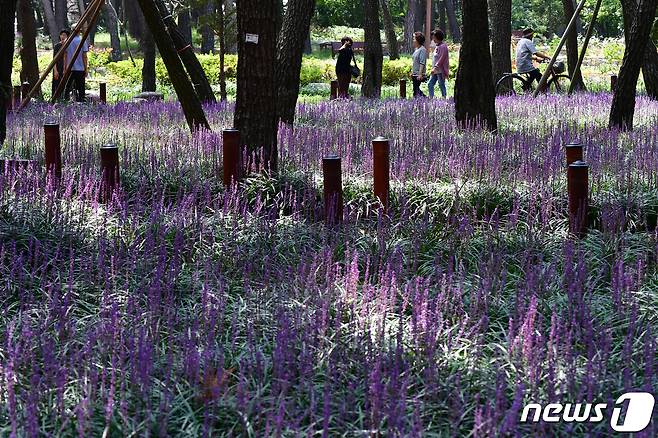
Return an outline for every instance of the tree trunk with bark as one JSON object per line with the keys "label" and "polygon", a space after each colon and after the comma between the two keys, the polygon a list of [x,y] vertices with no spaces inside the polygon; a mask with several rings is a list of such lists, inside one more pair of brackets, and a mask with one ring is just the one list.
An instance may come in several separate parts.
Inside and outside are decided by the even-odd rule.
{"label": "tree trunk with bark", "polygon": [[[202,42],[200,50],[202,54],[211,54],[213,51],[215,43],[215,35],[212,29],[209,25],[204,23],[201,27]],[[207,3],[203,9],[203,12],[206,17],[212,16],[214,13],[214,1],[207,0]]]}
{"label": "tree trunk with bark", "polygon": [[[22,48],[20,52],[22,67],[20,75],[21,81],[30,83],[33,87],[39,80],[39,69],[37,57],[36,37],[37,35],[34,8],[31,0],[19,0],[17,8],[17,21],[19,30],[22,32]],[[41,100],[42,96],[40,86],[35,95]]]}
{"label": "tree trunk with bark", "polygon": [[166,26],[167,31],[188,74],[191,79],[198,97],[203,103],[212,103],[216,102],[214,94],[209,81],[200,63],[193,50],[191,45],[186,42],[183,34],[179,31],[176,23],[172,15],[162,0],[155,0],[155,3]]}
{"label": "tree trunk with bark", "polygon": [[106,27],[110,35],[111,49],[112,47],[111,60],[114,62],[122,60],[121,43],[118,25],[116,6],[117,2],[116,0],[107,0],[104,7]]}
{"label": "tree trunk with bark", "polygon": [[293,125],[300,84],[299,80],[306,37],[309,33],[311,19],[315,9],[315,0],[288,0],[286,11],[278,38],[276,57],[277,109],[277,119],[289,125]]}
{"label": "tree trunk with bark", "polygon": [[388,5],[388,0],[380,0],[380,5],[382,10],[382,14],[384,26],[387,42],[389,54],[389,59],[396,60],[400,58],[399,51],[399,46],[397,36],[395,32],[395,29]]}
{"label": "tree trunk with bark", "polygon": [[54,0],[54,9],[56,24],[57,22],[58,32],[63,29],[68,27],[68,11],[67,0]]}
{"label": "tree trunk with bark", "polygon": [[489,46],[489,36],[487,4],[487,0],[463,0],[462,8],[463,28],[462,43],[459,56],[459,65],[455,87],[455,98],[456,120],[461,127],[470,128],[479,125],[491,131],[497,131],[497,120],[495,108],[495,92],[493,80],[491,57]]}
{"label": "tree trunk with bark", "polygon": [[445,32],[446,30],[446,17],[445,2],[442,0],[438,2],[437,3],[438,12],[439,20],[439,28]]}
{"label": "tree trunk with bark", "polygon": [[609,122],[609,127],[632,131],[635,106],[636,88],[640,70],[644,61],[648,42],[656,11],[657,0],[638,0],[630,29],[622,63],[614,93]]}
{"label": "tree trunk with bark", "polygon": [[364,0],[364,37],[365,41],[364,54],[364,63],[362,83],[362,96],[368,98],[379,98],[381,94],[382,78],[383,56],[380,33],[379,12],[379,4],[378,0]]}
{"label": "tree trunk with bark", "polygon": [[275,63],[276,45],[276,23],[274,19],[277,9],[277,0],[238,0],[237,7],[238,60],[237,79],[237,92],[234,116],[234,127],[240,131],[242,144],[252,153],[256,153],[256,166],[262,164],[263,170],[276,174],[278,165],[277,136]]}
{"label": "tree trunk with bark", "polygon": [[[574,78],[574,73],[579,58],[578,49],[577,29],[574,26],[567,34],[566,45],[568,73],[570,78],[573,78],[571,81],[575,91],[582,91],[586,90],[580,69]],[[575,12],[574,0],[562,0],[564,13],[565,27],[566,28],[571,20]]]}
{"label": "tree trunk with bark", "polygon": [[143,36],[140,44],[143,54],[142,81],[142,92],[152,92],[156,91],[157,85],[155,65],[156,63],[156,45],[152,35],[146,28],[143,32]]}
{"label": "tree trunk with bark", "polygon": [[405,17],[404,26],[404,44],[403,51],[406,53],[413,53],[413,35],[415,31],[416,15],[418,8],[418,0],[408,0],[407,5],[407,13]]}
{"label": "tree trunk with bark", "polygon": [[217,4],[216,6],[219,16],[217,33],[219,40],[219,53],[220,69],[219,73],[220,91],[220,97],[221,101],[226,101],[227,99],[225,64],[226,43],[225,26],[226,15],[225,0],[216,0]]}
{"label": "tree trunk with bark", "polygon": [[[512,0],[489,0],[489,9],[491,12],[492,44],[491,48],[492,56],[492,69],[494,84],[506,73],[511,72],[511,43],[512,31],[511,27],[512,11]],[[498,92],[501,94],[507,94],[511,91],[512,84],[510,79],[502,84]]]}
{"label": "tree trunk with bark", "polygon": [[59,40],[59,31],[61,30],[57,25],[54,12],[53,6],[51,0],[41,0],[42,7],[49,35],[51,39],[52,44],[55,45]]}
{"label": "tree trunk with bark", "polygon": [[453,2],[455,0],[444,0],[445,8],[448,21],[448,25],[450,29],[450,34],[452,38],[453,42],[458,43],[462,41],[462,37],[459,24],[456,17],[455,6]]}
{"label": "tree trunk with bark", "polygon": [[11,78],[14,48],[14,41],[15,37],[14,24],[16,13],[16,0],[0,0],[0,30],[0,145],[3,144],[6,138],[6,113],[8,104],[12,98],[12,87]]}
{"label": "tree trunk with bark", "polygon": [[[645,57],[642,66],[642,74],[644,79],[647,95],[653,99],[658,99],[658,53],[655,44],[649,39],[646,49]],[[624,31],[625,43],[628,44],[630,31],[636,10],[636,4],[634,0],[622,0],[621,2],[624,27]]]}
{"label": "tree trunk with bark", "polygon": [[184,8],[179,12],[178,17],[178,28],[187,44],[192,44],[192,31],[190,11],[189,8]]}

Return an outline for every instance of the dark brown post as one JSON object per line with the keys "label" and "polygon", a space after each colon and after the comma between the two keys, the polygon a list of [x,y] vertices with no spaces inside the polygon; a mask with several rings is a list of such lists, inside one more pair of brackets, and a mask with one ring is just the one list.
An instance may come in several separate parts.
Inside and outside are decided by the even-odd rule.
{"label": "dark brown post", "polygon": [[373,177],[374,193],[381,203],[385,213],[388,209],[390,181],[389,171],[390,169],[389,157],[390,153],[390,144],[389,140],[382,137],[377,137],[372,141],[373,153]]}
{"label": "dark brown post", "polygon": [[112,198],[113,193],[120,183],[118,148],[116,145],[111,144],[100,147],[102,181],[101,182],[101,202],[109,202]]}
{"label": "dark brown post", "polygon": [[613,92],[617,89],[616,88],[618,77],[617,75],[611,75],[610,80],[611,88],[611,92]]}
{"label": "dark brown post", "polygon": [[330,100],[334,100],[337,99],[338,95],[338,81],[336,80],[332,80],[330,84],[331,88],[330,96]]}
{"label": "dark brown post", "polygon": [[567,175],[569,214],[569,224],[570,232],[580,238],[584,237],[587,231],[588,195],[588,165],[582,161],[577,161],[569,165]]}
{"label": "dark brown post", "polygon": [[17,85],[13,87],[13,107],[14,111],[17,111],[20,106],[21,102],[21,85]]}
{"label": "dark brown post", "polygon": [[567,166],[568,166],[577,161],[583,161],[583,147],[582,143],[577,142],[573,142],[566,145],[565,148],[566,158],[566,162]]}
{"label": "dark brown post", "polygon": [[223,133],[223,181],[226,188],[240,179],[240,163],[241,159],[240,136],[240,131],[233,129],[225,129]]}
{"label": "dark brown post", "polygon": [[107,102],[107,90],[106,83],[102,81],[99,85],[99,98],[101,103],[106,104]]}
{"label": "dark brown post", "polygon": [[334,225],[342,222],[343,212],[343,197],[341,167],[341,160],[339,156],[331,155],[323,158],[322,165],[323,169],[324,185],[323,189],[325,209],[325,221],[327,225]]}
{"label": "dark brown post", "polygon": [[61,144],[59,124],[55,123],[44,123],[45,145],[45,160],[46,174],[53,172],[56,178],[61,178],[61,168],[62,164],[61,155]]}
{"label": "dark brown post", "polygon": [[[30,82],[23,82],[21,86],[21,95],[22,99],[26,99],[29,95],[31,87],[29,83]],[[19,104],[20,106],[20,102],[19,100]]]}
{"label": "dark brown post", "polygon": [[406,99],[407,81],[406,79],[401,79],[399,82],[399,94],[401,99]]}

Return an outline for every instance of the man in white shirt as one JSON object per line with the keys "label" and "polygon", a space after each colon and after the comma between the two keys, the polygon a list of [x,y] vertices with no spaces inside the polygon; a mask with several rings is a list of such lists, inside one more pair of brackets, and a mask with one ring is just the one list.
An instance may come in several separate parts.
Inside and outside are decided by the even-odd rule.
{"label": "man in white shirt", "polygon": [[530,28],[528,28],[523,31],[523,36],[518,43],[516,49],[516,64],[517,72],[521,74],[528,74],[530,79],[531,84],[535,79],[539,83],[541,79],[542,75],[539,69],[534,66],[533,61],[534,60],[541,62],[541,60],[548,60],[551,58],[542,52],[538,52],[532,40],[534,36],[534,31]]}
{"label": "man in white shirt", "polygon": [[[82,44],[82,47],[71,68],[71,72],[67,86],[67,94],[71,87],[75,89],[77,94],[76,99],[79,102],[85,102],[85,78],[87,74],[88,66],[88,59],[87,57],[88,47],[86,40],[82,43],[80,35],[76,35],[69,46],[67,48],[64,58],[64,64],[65,68],[68,66],[79,45]],[[70,31],[64,30],[62,33],[70,37]]]}

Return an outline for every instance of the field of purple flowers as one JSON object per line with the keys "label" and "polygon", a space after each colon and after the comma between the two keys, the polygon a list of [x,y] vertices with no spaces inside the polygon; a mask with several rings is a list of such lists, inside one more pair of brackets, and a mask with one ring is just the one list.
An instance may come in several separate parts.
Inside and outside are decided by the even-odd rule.
{"label": "field of purple flowers", "polygon": [[[57,186],[39,170],[0,174],[0,436],[54,436],[107,437],[148,436],[465,436],[612,436],[609,417],[604,422],[522,424],[519,417],[526,403],[613,403],[624,391],[657,391],[658,275],[658,103],[639,99],[634,132],[623,133],[606,130],[611,96],[588,94],[573,97],[507,98],[498,100],[500,134],[456,131],[451,101],[334,102],[300,106],[296,128],[280,130],[281,176],[252,176],[228,192],[221,185],[221,129],[231,126],[232,107],[223,103],[206,109],[214,131],[190,137],[178,106],[168,103],[54,107],[35,106],[9,118],[9,140],[1,154],[43,160],[43,122],[57,119],[62,126],[63,178]],[[583,241],[569,237],[563,144],[572,140],[583,141],[591,178],[591,230]],[[345,222],[331,229],[322,222],[321,157],[332,152],[344,158]],[[389,217],[373,208],[370,140],[379,135],[391,138],[392,199]],[[119,144],[122,187],[110,204],[99,204],[98,147],[109,142]],[[658,418],[654,420],[638,437],[657,436]]]}

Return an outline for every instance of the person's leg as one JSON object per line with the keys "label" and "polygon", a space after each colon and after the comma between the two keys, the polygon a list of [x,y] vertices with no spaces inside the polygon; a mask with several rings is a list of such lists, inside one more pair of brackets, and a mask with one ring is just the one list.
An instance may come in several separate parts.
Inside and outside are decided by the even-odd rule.
{"label": "person's leg", "polygon": [[438,79],[438,75],[432,74],[428,83],[428,93],[430,98],[434,98],[434,91],[435,83],[436,85]]}
{"label": "person's leg", "polygon": [[338,84],[338,98],[349,98],[349,85],[351,81],[349,73],[345,74],[344,73],[337,74]]}
{"label": "person's leg", "polygon": [[51,93],[51,97],[54,96],[55,93],[60,84],[60,80],[57,80],[53,79],[52,82]]}
{"label": "person's leg", "polygon": [[85,102],[86,98],[85,97],[85,77],[84,72],[80,71],[76,71],[78,72],[75,72],[77,77],[76,79],[76,83],[77,95],[78,102]]}
{"label": "person's leg", "polygon": [[443,99],[447,97],[446,81],[442,73],[439,73],[437,76],[439,87],[441,91]]}

